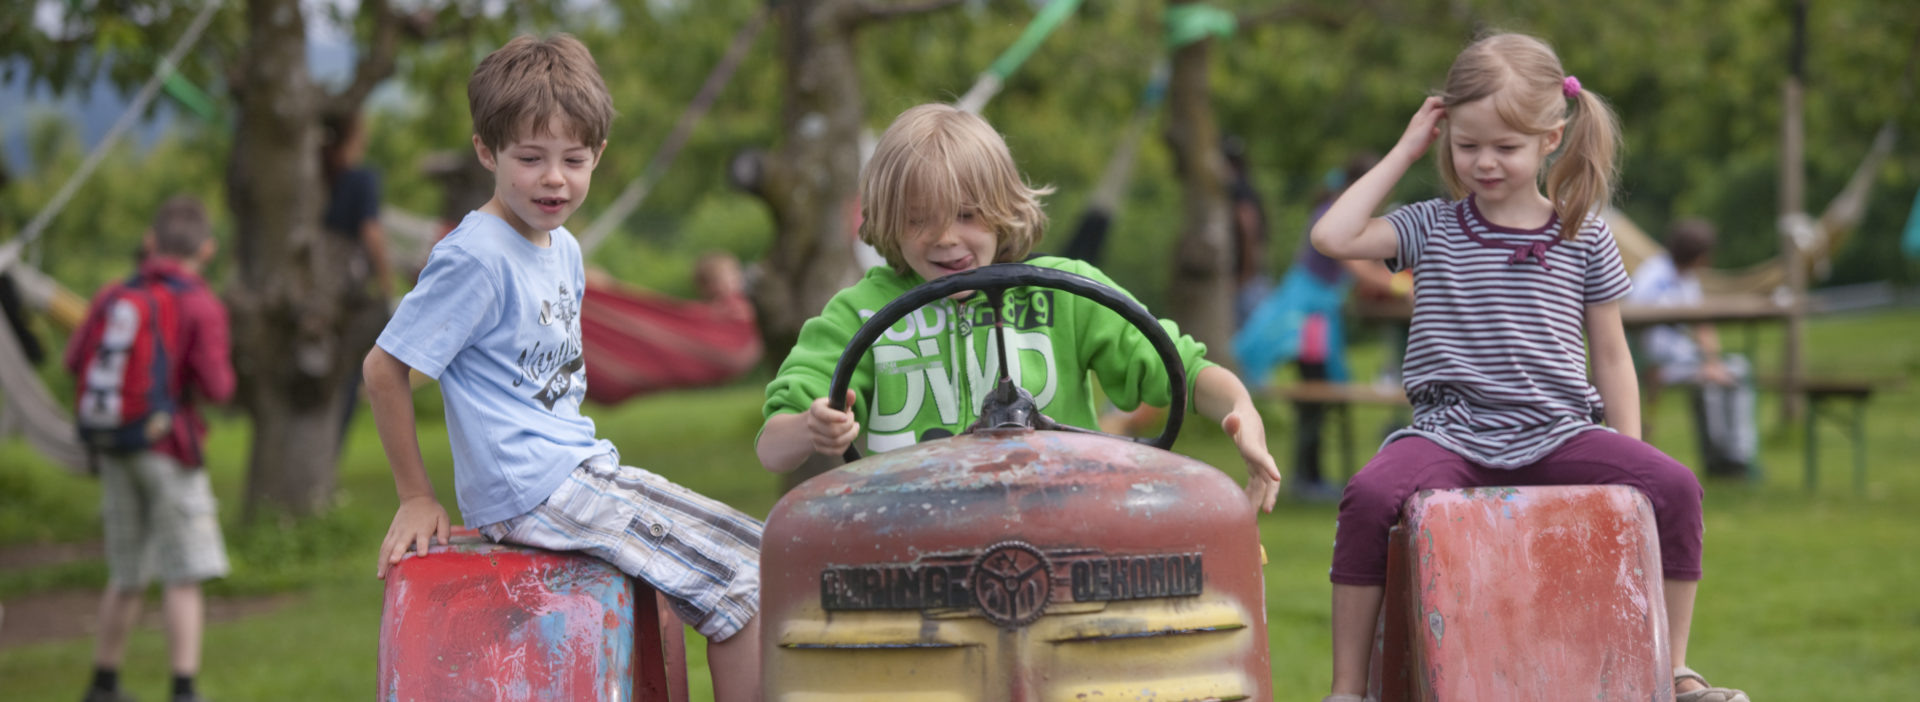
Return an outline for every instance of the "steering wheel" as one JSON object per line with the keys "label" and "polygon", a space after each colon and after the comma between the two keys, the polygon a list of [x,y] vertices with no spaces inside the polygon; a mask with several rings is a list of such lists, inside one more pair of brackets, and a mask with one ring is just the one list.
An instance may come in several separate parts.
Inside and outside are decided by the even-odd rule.
{"label": "steering wheel", "polygon": [[[1059,270],[1017,263],[993,264],[943,277],[916,287],[885,305],[854,334],[836,366],[828,396],[830,408],[845,411],[845,399],[854,371],[875,341],[899,320],[926,305],[964,291],[977,290],[987,294],[994,314],[994,332],[999,348],[996,388],[982,401],[981,419],[962,433],[969,433],[982,428],[1019,427],[1101,435],[1165,449],[1172,447],[1184,419],[1187,391],[1186,374],[1175,344],[1156,318],[1136,301],[1091,278]],[[1122,436],[1061,424],[1037,412],[1030,394],[1009,377],[1007,369],[1008,350],[1002,320],[1003,292],[1010,288],[1027,286],[1047,288],[1071,293],[1098,303],[1115,312],[1146,335],[1167,371],[1171,402],[1165,426],[1160,436],[1145,438]],[[859,449],[850,445],[844,455],[848,463],[860,459]]]}

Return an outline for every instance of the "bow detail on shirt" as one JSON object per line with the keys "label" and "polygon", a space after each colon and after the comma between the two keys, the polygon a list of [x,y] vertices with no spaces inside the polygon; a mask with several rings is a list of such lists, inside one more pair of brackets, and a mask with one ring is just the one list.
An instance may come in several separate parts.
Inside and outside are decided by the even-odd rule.
{"label": "bow detail on shirt", "polygon": [[1508,262],[1512,264],[1524,263],[1530,256],[1546,270],[1551,271],[1552,269],[1547,261],[1546,254],[1549,245],[1544,242],[1535,242],[1530,244],[1516,247]]}

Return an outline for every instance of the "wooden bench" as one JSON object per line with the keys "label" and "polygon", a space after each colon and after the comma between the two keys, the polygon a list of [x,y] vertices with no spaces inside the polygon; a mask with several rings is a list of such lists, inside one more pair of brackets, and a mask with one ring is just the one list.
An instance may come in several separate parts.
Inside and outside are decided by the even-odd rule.
{"label": "wooden bench", "polygon": [[1852,448],[1854,464],[1854,491],[1864,494],[1866,465],[1865,426],[1865,405],[1875,391],[1897,387],[1904,383],[1901,379],[1873,379],[1808,375],[1789,388],[1782,378],[1763,378],[1759,385],[1783,392],[1798,392],[1804,394],[1806,401],[1804,424],[1805,440],[1805,489],[1809,492],[1816,490],[1818,482],[1818,438],[1819,420],[1823,416],[1841,425]]}
{"label": "wooden bench", "polygon": [[1337,426],[1344,477],[1350,479],[1357,470],[1350,407],[1354,405],[1369,405],[1395,407],[1406,407],[1410,406],[1402,388],[1397,386],[1385,387],[1371,384],[1310,380],[1276,388],[1268,394],[1290,402],[1297,412],[1308,406],[1320,406],[1328,408]]}
{"label": "wooden bench", "polygon": [[[1874,392],[1901,386],[1904,380],[1813,376],[1802,378],[1793,390],[1804,394],[1807,402],[1804,424],[1805,440],[1805,489],[1811,493],[1818,485],[1818,449],[1817,438],[1820,418],[1825,417],[1841,425],[1853,450],[1855,492],[1864,492],[1866,468],[1865,423],[1865,404]],[[1311,404],[1328,408],[1337,425],[1344,475],[1349,479],[1357,470],[1350,407],[1354,405],[1403,407],[1410,406],[1402,388],[1327,381],[1303,381],[1271,390],[1269,396],[1285,400],[1298,409]],[[1780,378],[1763,378],[1758,381],[1759,386],[1781,391],[1787,390]]]}

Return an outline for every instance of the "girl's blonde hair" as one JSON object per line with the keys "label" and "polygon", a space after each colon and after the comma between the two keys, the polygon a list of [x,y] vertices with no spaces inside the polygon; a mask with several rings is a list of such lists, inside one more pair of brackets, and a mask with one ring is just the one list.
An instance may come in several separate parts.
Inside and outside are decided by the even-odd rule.
{"label": "girl's blonde hair", "polygon": [[[1527,35],[1505,33],[1483,37],[1462,51],[1451,67],[1441,97],[1447,107],[1488,99],[1506,125],[1529,136],[1545,134],[1564,124],[1562,143],[1545,174],[1545,192],[1562,224],[1562,238],[1572,240],[1587,216],[1610,201],[1616,177],[1621,131],[1614,112],[1600,96],[1583,88],[1566,74],[1556,54],[1545,42]],[[1443,127],[1437,161],[1442,177],[1455,198],[1465,197],[1470,191],[1455,173],[1450,150],[1450,126]]]}
{"label": "girl's blonde hair", "polygon": [[897,273],[910,271],[902,253],[902,241],[937,226],[948,226],[959,211],[969,208],[996,237],[995,262],[1013,262],[1025,259],[1042,237],[1047,221],[1038,198],[1052,192],[1052,187],[1032,188],[1021,178],[1003,138],[979,116],[942,104],[925,104],[905,110],[882,135],[863,174],[860,191],[863,221],[859,231],[861,240],[875,247]]}

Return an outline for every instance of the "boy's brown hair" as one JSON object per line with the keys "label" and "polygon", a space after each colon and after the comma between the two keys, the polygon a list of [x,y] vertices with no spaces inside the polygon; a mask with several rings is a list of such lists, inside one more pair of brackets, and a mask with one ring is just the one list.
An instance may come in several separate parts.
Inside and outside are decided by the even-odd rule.
{"label": "boy's brown hair", "polygon": [[488,149],[497,151],[518,139],[544,133],[555,116],[564,116],[568,134],[560,135],[578,139],[584,145],[597,150],[606,139],[614,114],[610,94],[587,47],[570,35],[560,33],[543,41],[523,34],[486,56],[475,69],[468,83],[469,104],[474,132]]}
{"label": "boy's brown hair", "polygon": [[154,253],[159,255],[184,258],[197,255],[202,245],[211,237],[211,224],[205,208],[198,199],[187,195],[176,195],[165,201],[156,213],[151,227]]}
{"label": "boy's brown hair", "polygon": [[925,104],[904,111],[882,135],[861,179],[862,222],[859,232],[861,239],[878,250],[897,273],[910,270],[902,254],[902,240],[937,224],[944,227],[960,209],[973,209],[998,240],[994,263],[1023,261],[1042,237],[1047,220],[1038,198],[1053,191],[1051,187],[1033,188],[1023,180],[1002,137],[980,117],[945,104]]}

